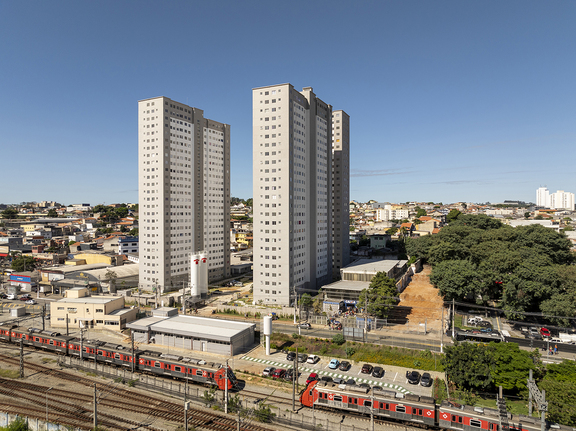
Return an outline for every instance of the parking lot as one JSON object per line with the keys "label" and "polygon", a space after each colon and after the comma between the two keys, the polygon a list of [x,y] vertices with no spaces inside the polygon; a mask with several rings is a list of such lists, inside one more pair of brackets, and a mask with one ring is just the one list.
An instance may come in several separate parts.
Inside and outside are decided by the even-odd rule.
{"label": "parking lot", "polygon": [[[413,371],[398,367],[380,364],[372,364],[370,365],[383,367],[385,371],[384,377],[378,378],[361,372],[363,363],[356,363],[352,362],[351,368],[347,371],[342,371],[338,369],[329,369],[329,361],[334,358],[324,357],[320,357],[320,361],[316,364],[302,363],[298,363],[299,375],[299,384],[304,385],[310,373],[317,373],[319,377],[328,376],[332,378],[341,378],[347,380],[354,379],[357,384],[365,383],[373,386],[375,385],[390,389],[404,394],[411,393],[419,395],[428,396],[432,396],[432,391],[431,387],[424,387],[420,385],[409,384],[406,378],[406,371]],[[288,369],[293,367],[293,362],[286,360],[286,354],[278,352],[267,357],[260,348],[248,355],[241,357],[241,360],[251,361],[260,365],[260,375],[265,368],[269,366],[277,368]],[[442,377],[442,373],[436,372],[430,372],[433,378],[438,377]],[[422,374],[422,370],[418,370]]]}

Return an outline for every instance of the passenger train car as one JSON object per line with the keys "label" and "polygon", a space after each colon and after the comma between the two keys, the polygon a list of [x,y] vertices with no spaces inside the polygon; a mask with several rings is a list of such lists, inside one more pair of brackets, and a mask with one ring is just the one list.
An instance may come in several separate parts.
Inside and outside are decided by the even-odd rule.
{"label": "passenger train car", "polygon": [[[500,431],[500,419],[498,410],[468,406],[462,406],[444,401],[441,405],[435,404],[434,398],[409,394],[403,396],[393,391],[375,387],[371,389],[354,385],[337,385],[332,382],[312,381],[301,394],[300,399],[303,406],[361,413],[369,415],[373,410],[374,418],[391,419],[405,423],[423,427],[434,427],[452,430],[475,431]],[[510,431],[541,431],[540,419],[521,415],[507,415],[508,424]],[[574,431],[571,427],[547,423],[547,430]]]}
{"label": "passenger train car", "polygon": [[234,388],[237,384],[237,380],[230,366],[225,375],[225,367],[219,364],[196,359],[152,351],[136,349],[134,352],[122,345],[93,340],[86,340],[82,341],[76,337],[66,336],[59,333],[31,328],[24,330],[13,325],[2,325],[0,329],[0,341],[19,344],[21,338],[24,345],[55,352],[61,354],[79,357],[82,349],[82,357],[104,363],[129,368],[134,364],[134,369],[139,372],[175,378],[215,387],[224,390],[227,382],[228,389]]}

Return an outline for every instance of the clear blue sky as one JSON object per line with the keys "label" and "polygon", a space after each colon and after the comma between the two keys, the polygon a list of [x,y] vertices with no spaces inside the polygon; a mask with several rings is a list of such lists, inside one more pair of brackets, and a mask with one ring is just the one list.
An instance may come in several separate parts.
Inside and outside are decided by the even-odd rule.
{"label": "clear blue sky", "polygon": [[576,1],[457,1],[4,1],[0,3],[0,142],[2,160],[0,202],[55,200],[67,204],[85,202],[93,203],[137,202],[137,100],[163,95],[204,110],[206,117],[231,124],[231,196],[252,197],[251,88],[289,82],[297,89],[311,85],[318,97],[351,115],[351,198],[360,201],[444,201],[498,202],[507,199],[535,200],[535,189],[541,185],[576,192]]}

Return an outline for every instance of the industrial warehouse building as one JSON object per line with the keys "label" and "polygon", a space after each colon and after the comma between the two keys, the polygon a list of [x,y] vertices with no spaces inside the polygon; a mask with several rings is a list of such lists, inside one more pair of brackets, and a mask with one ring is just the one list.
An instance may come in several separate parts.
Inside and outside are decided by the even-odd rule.
{"label": "industrial warehouse building", "polygon": [[153,316],[127,324],[127,328],[132,330],[136,342],[182,348],[232,356],[244,350],[248,350],[253,346],[255,337],[255,324],[226,320],[184,315],[178,315],[177,310],[170,308],[165,307],[154,310]]}

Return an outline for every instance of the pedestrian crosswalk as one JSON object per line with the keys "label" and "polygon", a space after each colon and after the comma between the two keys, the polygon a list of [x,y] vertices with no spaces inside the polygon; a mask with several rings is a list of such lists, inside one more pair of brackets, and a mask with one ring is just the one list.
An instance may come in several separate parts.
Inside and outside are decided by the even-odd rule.
{"label": "pedestrian crosswalk", "polygon": [[[380,386],[384,388],[388,388],[404,394],[408,394],[412,392],[399,385],[394,384],[382,381],[366,379],[364,378],[354,378],[357,384],[362,383],[366,383],[372,386]],[[347,380],[353,378],[350,375],[340,374],[334,371],[329,371],[307,367],[305,364],[299,364],[298,368],[303,372],[313,372],[322,375],[329,376],[333,378],[341,378]],[[248,356],[244,356],[240,359],[259,363],[263,365],[270,366],[279,367],[287,369],[293,368],[292,364],[283,363],[259,358],[255,358]]]}

